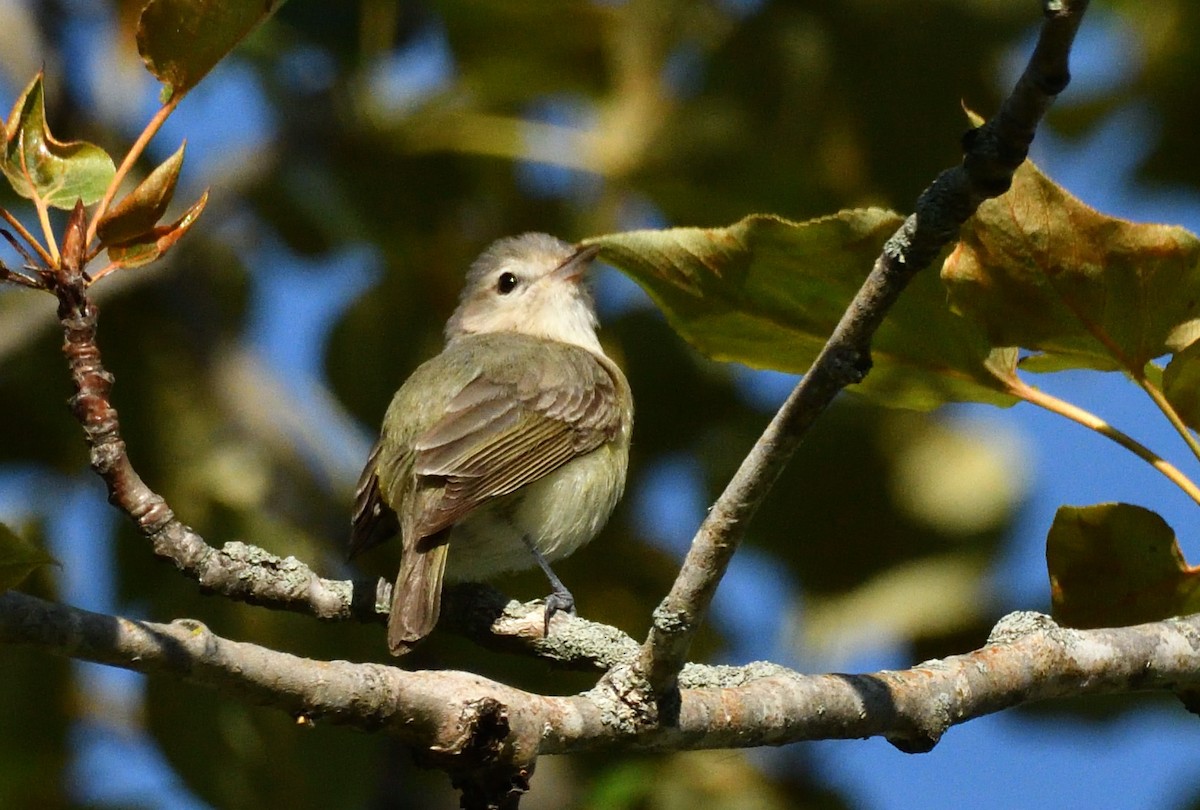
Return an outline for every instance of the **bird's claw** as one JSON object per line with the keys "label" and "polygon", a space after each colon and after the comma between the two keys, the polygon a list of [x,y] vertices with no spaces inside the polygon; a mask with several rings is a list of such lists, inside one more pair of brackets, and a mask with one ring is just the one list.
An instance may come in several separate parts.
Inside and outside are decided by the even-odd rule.
{"label": "bird's claw", "polygon": [[544,623],[544,637],[548,637],[550,633],[550,621],[557,612],[565,612],[572,615],[576,614],[575,601],[573,595],[565,590],[552,592],[545,600]]}

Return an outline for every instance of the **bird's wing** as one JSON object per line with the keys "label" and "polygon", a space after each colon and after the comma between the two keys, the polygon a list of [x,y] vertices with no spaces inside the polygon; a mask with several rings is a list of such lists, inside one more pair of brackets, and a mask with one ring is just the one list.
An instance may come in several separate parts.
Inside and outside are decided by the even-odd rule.
{"label": "bird's wing", "polygon": [[434,486],[436,495],[427,488],[410,519],[415,540],[435,535],[487,501],[512,492],[612,439],[621,430],[624,393],[614,375],[591,353],[574,347],[556,346],[535,363],[484,368],[452,399],[440,420],[416,438],[413,472],[428,486]]}
{"label": "bird's wing", "polygon": [[356,487],[352,520],[351,536],[348,551],[348,558],[352,559],[360,553],[385,541],[396,534],[399,528],[398,518],[395,512],[385,501],[381,493],[378,467],[382,441],[378,441],[372,449]]}

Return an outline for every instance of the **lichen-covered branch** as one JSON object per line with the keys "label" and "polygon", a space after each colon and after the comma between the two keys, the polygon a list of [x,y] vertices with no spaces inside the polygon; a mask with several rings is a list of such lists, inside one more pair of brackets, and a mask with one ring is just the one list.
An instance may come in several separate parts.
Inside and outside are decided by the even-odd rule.
{"label": "lichen-covered branch", "polygon": [[80,205],[74,210],[65,231],[61,266],[54,271],[51,290],[59,300],[58,313],[64,336],[63,350],[75,390],[69,405],[83,429],[89,450],[91,466],[106,484],[109,501],[132,519],[140,532],[151,540],[155,554],[172,560],[177,567],[212,592],[253,603],[308,613],[320,618],[374,620],[387,609],[378,607],[374,586],[323,579],[297,560],[279,558],[242,543],[231,543],[218,550],[177,519],[162,497],[145,484],[130,462],[120,431],[118,415],[109,398],[114,378],[104,369],[97,341],[98,310],[87,291],[87,279],[83,271],[84,231],[84,208]]}
{"label": "lichen-covered branch", "polygon": [[776,414],[708,514],[694,538],[676,582],[654,614],[654,621],[640,655],[639,668],[647,689],[664,696],[672,690],[694,636],[750,519],[810,426],[842,389],[861,380],[870,369],[870,343],[873,335],[911,278],[934,258],[984,200],[1007,191],[1014,171],[1024,160],[1038,124],[1049,105],[1069,82],[1068,59],[1073,40],[1087,5],[1087,0],[1044,0],[1045,21],[1025,71],[995,117],[965,137],[963,163],[942,173],[919,197],[915,211],[885,245],[872,270],[813,365]]}
{"label": "lichen-covered branch", "polygon": [[1112,629],[1069,630],[1036,613],[1015,613],[1000,621],[983,649],[901,670],[859,675],[804,675],[769,663],[738,667],[687,667],[680,673],[678,714],[669,721],[653,720],[639,693],[621,689],[623,665],[589,692],[563,697],[534,695],[466,672],[410,672],[382,664],[316,661],[216,636],[198,622],[182,620],[167,624],[135,621],[88,612],[15,592],[0,594],[0,643],[29,645],[57,654],[199,684],[246,702],[274,707],[304,721],[334,723],[391,734],[420,750],[433,752],[440,766],[453,773],[477,770],[480,761],[526,772],[538,755],[603,750],[682,750],[780,745],[804,740],[884,736],[903,751],[929,751],[951,726],[1000,710],[1049,698],[1156,690],[1190,691],[1200,687],[1200,616]]}

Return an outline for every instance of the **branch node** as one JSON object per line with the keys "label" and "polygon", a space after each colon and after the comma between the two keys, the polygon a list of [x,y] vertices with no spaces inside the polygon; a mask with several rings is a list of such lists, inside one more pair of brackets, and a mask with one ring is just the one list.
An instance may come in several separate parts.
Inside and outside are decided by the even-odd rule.
{"label": "branch node", "polygon": [[919,754],[931,752],[940,740],[942,734],[928,734],[914,733],[901,735],[889,735],[884,738],[894,747],[903,753],[910,754]]}
{"label": "branch node", "polygon": [[456,724],[453,740],[448,743],[434,746],[415,755],[419,764],[445,771],[450,775],[452,786],[461,792],[461,806],[465,808],[516,808],[521,795],[527,792],[535,763],[518,763],[511,760],[514,751],[510,740],[512,732],[508,707],[492,696],[465,702]]}
{"label": "branch node", "polygon": [[659,604],[652,613],[652,625],[661,632],[672,635],[682,632],[688,627],[690,620],[686,610],[671,610],[664,604]]}
{"label": "branch node", "polygon": [[831,353],[827,366],[829,374],[835,384],[844,387],[862,382],[873,366],[869,345],[861,349],[855,346],[847,344],[839,346]]}
{"label": "branch node", "polygon": [[645,727],[658,724],[660,703],[655,699],[652,685],[635,665],[620,665],[613,668],[603,676],[591,693],[600,707],[602,723],[620,737],[632,737]]}

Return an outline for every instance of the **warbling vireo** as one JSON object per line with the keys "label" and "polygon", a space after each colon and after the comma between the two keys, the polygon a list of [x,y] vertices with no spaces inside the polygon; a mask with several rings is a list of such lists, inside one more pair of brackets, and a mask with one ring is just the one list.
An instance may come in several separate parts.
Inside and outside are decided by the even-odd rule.
{"label": "warbling vireo", "polygon": [[556,611],[574,609],[574,599],[548,565],[590,542],[607,521],[624,488],[632,423],[632,398],[625,376],[600,348],[592,299],[581,279],[597,249],[577,249],[546,234],[531,233],[493,243],[472,265],[458,306],[446,326],[443,352],[418,367],[395,394],[359,483],[354,507],[351,556],[399,532],[403,548],[388,625],[388,644],[393,654],[403,654],[430,632],[438,619],[443,581],[475,581],[538,564],[544,570],[554,591],[546,600],[545,628]]}

